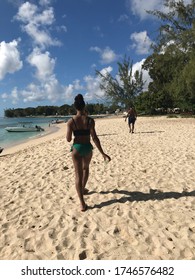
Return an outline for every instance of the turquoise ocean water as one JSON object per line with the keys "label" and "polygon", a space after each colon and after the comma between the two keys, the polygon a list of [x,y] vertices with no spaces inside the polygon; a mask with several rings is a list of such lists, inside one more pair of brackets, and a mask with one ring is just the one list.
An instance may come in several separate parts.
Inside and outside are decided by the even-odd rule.
{"label": "turquoise ocean water", "polygon": [[[34,118],[27,117],[29,118],[0,118],[0,147],[4,147],[4,148],[16,145],[22,142],[24,142],[34,138],[42,136],[49,133],[53,132],[57,129],[55,125],[50,125],[52,121],[56,119],[57,118],[47,117],[43,118],[32,117]],[[11,126],[15,126],[20,122],[32,122],[34,126],[35,125],[38,125],[45,129],[45,131],[37,132],[7,132],[4,127]],[[66,122],[71,117],[69,116],[65,116],[67,117],[59,118]]]}

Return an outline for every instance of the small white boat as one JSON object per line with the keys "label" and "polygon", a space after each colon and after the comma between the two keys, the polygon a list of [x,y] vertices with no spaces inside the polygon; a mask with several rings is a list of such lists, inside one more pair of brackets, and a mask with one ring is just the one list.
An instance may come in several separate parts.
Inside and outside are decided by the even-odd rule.
{"label": "small white boat", "polygon": [[57,124],[64,123],[64,120],[56,119],[58,120],[52,120],[51,124],[52,123],[53,124]]}
{"label": "small white boat", "polygon": [[9,132],[38,132],[43,131],[45,130],[41,127],[36,125],[34,125],[30,122],[20,122],[17,126],[7,127],[4,129],[7,130]]}

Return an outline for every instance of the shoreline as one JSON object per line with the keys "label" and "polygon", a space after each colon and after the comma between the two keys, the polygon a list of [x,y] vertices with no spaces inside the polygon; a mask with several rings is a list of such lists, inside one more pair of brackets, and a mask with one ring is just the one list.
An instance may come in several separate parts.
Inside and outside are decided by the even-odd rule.
{"label": "shoreline", "polygon": [[[36,145],[45,141],[53,139],[49,136],[51,135],[55,136],[53,135],[59,136],[64,134],[60,132],[63,128],[65,132],[66,122],[64,123],[56,124],[46,129],[46,133],[40,134],[27,139],[18,141],[16,144],[11,143],[2,147],[4,149],[0,156],[16,152],[17,151],[24,149],[31,146]],[[95,122],[105,119],[123,119],[126,117],[122,114],[115,115],[109,114],[104,114],[102,115],[91,115],[90,117],[94,118]],[[156,116],[158,115],[150,116],[144,116],[138,115],[138,118],[156,118],[179,119],[191,119],[191,117],[182,117],[175,115],[174,116],[170,118],[166,115]],[[64,118],[64,116],[60,116],[59,118]],[[52,116],[48,116],[49,119],[50,118],[54,116]],[[47,118],[48,117],[43,117],[43,118]],[[70,117],[72,116],[67,116]]]}
{"label": "shoreline", "polygon": [[[5,147],[3,151],[0,155],[0,157],[4,155],[12,154],[16,152],[21,151],[24,149],[32,147],[51,140],[62,136],[66,137],[66,121],[65,123],[55,124],[46,129],[45,133],[37,135],[34,136],[34,137],[19,141],[15,144],[11,144]],[[185,117],[179,118],[181,117],[174,117],[170,118],[165,115],[159,116],[153,115],[155,116],[138,116],[139,119],[151,119],[155,120],[156,119],[178,120],[193,120],[194,118]],[[104,114],[106,115],[99,115],[89,116],[94,118],[95,122],[96,123],[103,120],[115,119],[119,119],[123,120],[125,119],[124,115],[118,114],[120,115],[108,115]]]}
{"label": "shoreline", "polygon": [[[64,135],[65,138],[66,121],[65,123],[56,124],[52,125],[45,131],[47,133],[36,135],[32,138],[30,138],[23,140],[19,141],[15,144],[13,144],[13,143],[7,146],[3,147],[4,149],[2,153],[1,152],[0,157],[7,154],[11,154],[22,150],[32,146],[38,145],[39,143],[43,143],[44,141],[48,141],[54,139],[59,136],[59,137]],[[89,116],[92,117],[97,121],[107,118],[118,118],[118,116],[104,115],[96,115],[94,116]]]}
{"label": "shoreline", "polygon": [[55,126],[51,127],[47,130],[45,134],[44,133],[33,137],[34,138],[29,138],[18,142],[14,145],[12,144],[9,146],[5,147],[5,148],[1,154],[0,157],[5,155],[12,154],[25,149],[28,148],[35,146],[48,141],[56,138],[62,136],[65,130],[66,124],[67,123],[62,123],[60,124],[55,124]]}

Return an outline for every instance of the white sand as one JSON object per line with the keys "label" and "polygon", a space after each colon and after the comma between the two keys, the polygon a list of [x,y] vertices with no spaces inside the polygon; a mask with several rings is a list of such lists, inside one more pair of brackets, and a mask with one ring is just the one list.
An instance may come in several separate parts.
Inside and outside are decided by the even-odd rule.
{"label": "white sand", "polygon": [[122,117],[111,119],[101,119],[96,121],[96,129],[105,152],[109,154],[113,160],[109,163],[104,163],[103,158],[95,147],[92,161],[88,186],[90,192],[86,197],[86,203],[91,207],[85,213],[81,212],[74,184],[74,172],[70,150],[70,144],[65,141],[66,124],[61,124],[61,130],[56,133],[2,152],[0,156],[0,171],[1,175],[0,188],[0,259],[10,259],[14,260],[29,259],[63,259],[74,260],[81,259],[98,260],[147,259],[165,260],[195,259],[195,119],[169,119],[165,117],[139,117],[136,123],[135,134],[129,134],[127,124]]}

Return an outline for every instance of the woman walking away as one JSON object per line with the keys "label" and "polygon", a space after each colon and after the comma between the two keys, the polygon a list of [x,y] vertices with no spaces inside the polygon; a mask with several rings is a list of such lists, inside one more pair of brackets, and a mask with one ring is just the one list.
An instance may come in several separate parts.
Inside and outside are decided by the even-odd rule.
{"label": "woman walking away", "polygon": [[92,156],[92,152],[93,148],[90,141],[90,136],[91,136],[96,146],[102,155],[104,159],[109,161],[112,159],[106,154],[105,154],[101,146],[100,140],[97,136],[95,129],[95,121],[91,118],[87,116],[85,108],[85,103],[82,95],[78,94],[75,98],[74,105],[77,111],[76,115],[67,122],[67,133],[66,138],[69,143],[72,139],[72,134],[74,135],[74,139],[73,144],[71,148],[72,154],[72,158],[75,170],[75,176],[76,190],[80,201],[81,207],[81,211],[87,211],[87,206],[84,200],[84,194],[86,194],[88,190],[85,187],[88,180],[89,174],[89,167]]}

